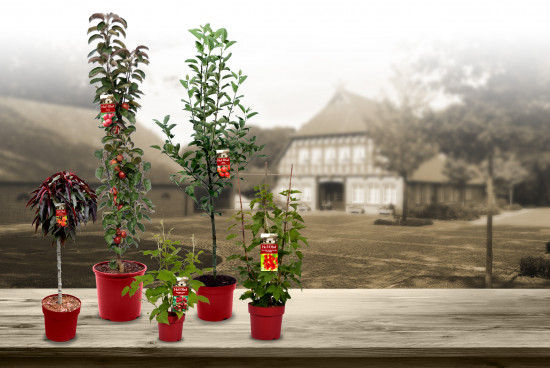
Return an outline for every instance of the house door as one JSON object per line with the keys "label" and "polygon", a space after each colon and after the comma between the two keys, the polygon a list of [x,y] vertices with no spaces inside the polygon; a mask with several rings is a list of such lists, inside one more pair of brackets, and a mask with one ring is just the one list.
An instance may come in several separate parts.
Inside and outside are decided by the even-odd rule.
{"label": "house door", "polygon": [[343,183],[335,182],[327,182],[319,184],[319,208],[322,210],[345,210],[344,199],[344,187]]}

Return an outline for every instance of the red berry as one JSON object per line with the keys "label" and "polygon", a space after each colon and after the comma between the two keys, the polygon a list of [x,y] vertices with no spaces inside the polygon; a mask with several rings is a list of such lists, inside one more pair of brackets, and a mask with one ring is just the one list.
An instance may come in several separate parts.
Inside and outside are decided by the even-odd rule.
{"label": "red berry", "polygon": [[217,171],[220,172],[221,171],[221,167],[219,166],[217,166]]}
{"label": "red berry", "polygon": [[117,162],[116,159],[114,159],[110,161],[110,165],[114,165],[118,163]]}
{"label": "red berry", "polygon": [[121,170],[118,174],[118,175],[120,179],[124,179],[126,178],[126,174],[122,171]]}
{"label": "red berry", "polygon": [[115,197],[118,193],[118,191],[116,187],[113,187],[111,190],[111,192]]}
{"label": "red berry", "polygon": [[123,103],[122,106],[123,109],[128,110],[129,108],[129,104],[127,103]]}
{"label": "red berry", "polygon": [[121,170],[120,166],[116,165],[118,166],[115,166],[114,170],[115,168],[115,171],[120,172]]}
{"label": "red berry", "polygon": [[120,235],[122,238],[126,238],[127,236],[126,230],[125,232],[123,229],[120,233]]}
{"label": "red berry", "polygon": [[122,209],[124,205],[123,204],[119,204],[117,208],[119,210],[121,210]]}
{"label": "red berry", "polygon": [[115,235],[113,242],[117,245],[119,245],[121,242],[121,237],[117,235],[116,237]]}
{"label": "red berry", "polygon": [[228,172],[226,172],[225,175],[226,178],[229,178],[230,177],[230,173]]}
{"label": "red berry", "polygon": [[122,162],[122,161],[124,157],[122,154],[118,154],[120,155],[117,155],[116,159],[118,162]]}
{"label": "red berry", "polygon": [[219,173],[220,177],[224,177],[224,173],[221,172]]}
{"label": "red berry", "polygon": [[116,235],[121,235],[121,229],[120,228],[116,228]]}
{"label": "red berry", "polygon": [[224,166],[221,167],[221,172],[225,173],[227,170],[228,169]]}
{"label": "red berry", "polygon": [[230,171],[230,165],[227,165],[227,171]]}

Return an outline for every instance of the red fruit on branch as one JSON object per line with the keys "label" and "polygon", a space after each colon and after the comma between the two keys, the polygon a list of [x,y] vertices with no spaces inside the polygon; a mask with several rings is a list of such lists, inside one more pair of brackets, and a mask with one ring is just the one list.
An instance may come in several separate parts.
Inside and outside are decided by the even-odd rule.
{"label": "red fruit on branch", "polygon": [[120,228],[116,228],[116,235],[121,235],[121,229]]}
{"label": "red fruit on branch", "polygon": [[219,173],[220,177],[224,178],[223,177],[225,176],[224,173],[221,172]]}
{"label": "red fruit on branch", "polygon": [[121,170],[120,166],[116,165],[118,166],[115,166],[114,170],[115,168],[115,171],[120,172]]}
{"label": "red fruit on branch", "polygon": [[230,171],[230,165],[227,165],[227,171]]}
{"label": "red fruit on branch", "polygon": [[122,239],[121,238],[121,237],[117,235],[117,236],[114,237],[113,242],[117,245],[119,245],[120,244]]}
{"label": "red fruit on branch", "polygon": [[116,159],[118,162],[122,162],[122,161],[124,157],[122,154],[118,154],[120,155],[117,155]]}
{"label": "red fruit on branch", "polygon": [[228,172],[226,172],[225,175],[226,178],[229,178],[230,177],[230,173]]}
{"label": "red fruit on branch", "polygon": [[118,191],[116,187],[113,187],[111,190],[111,192],[115,197],[118,193]]}
{"label": "red fruit on branch", "polygon": [[221,167],[221,172],[225,173],[227,170],[228,169],[224,166]]}
{"label": "red fruit on branch", "polygon": [[116,159],[114,159],[110,161],[110,164],[111,166],[117,164],[117,163]]}
{"label": "red fruit on branch", "polygon": [[121,170],[118,174],[118,175],[120,179],[124,179],[126,178],[126,174],[122,171]]}
{"label": "red fruit on branch", "polygon": [[126,238],[127,236],[126,230],[125,232],[123,229],[120,233],[120,235],[122,238]]}
{"label": "red fruit on branch", "polygon": [[129,104],[127,103],[123,103],[121,106],[123,109],[128,110],[129,108]]}
{"label": "red fruit on branch", "polygon": [[117,208],[119,210],[121,210],[122,209],[124,205],[123,204],[119,204]]}

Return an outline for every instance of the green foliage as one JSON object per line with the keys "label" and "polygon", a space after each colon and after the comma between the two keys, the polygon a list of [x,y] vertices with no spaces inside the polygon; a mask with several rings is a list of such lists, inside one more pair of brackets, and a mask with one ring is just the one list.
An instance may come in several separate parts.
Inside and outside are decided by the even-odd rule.
{"label": "green foliage", "polygon": [[[190,122],[193,127],[192,141],[188,145],[187,150],[183,150],[180,144],[174,142],[173,130],[177,125],[169,122],[171,116],[166,116],[162,122],[155,120],[156,124],[161,128],[166,137],[163,147],[154,146],[184,169],[171,177],[178,186],[185,187],[185,191],[210,218],[212,226],[213,272],[216,277],[216,245],[215,214],[220,214],[215,209],[213,199],[219,196],[223,189],[232,186],[231,181],[220,177],[216,170],[216,150],[228,149],[232,169],[244,170],[249,160],[263,148],[255,143],[255,137],[248,137],[249,128],[245,125],[250,118],[258,114],[242,104],[243,95],[239,94],[240,87],[248,77],[241,72],[232,72],[227,63],[232,55],[227,49],[236,42],[227,39],[227,31],[222,28],[215,31],[208,24],[189,31],[198,39],[195,43],[197,54],[192,58],[185,60],[192,73],[180,81],[186,92],[183,99],[185,109],[190,115]],[[198,197],[194,189],[201,186],[206,194]]]}
{"label": "green foliage", "polygon": [[[45,180],[37,189],[32,192],[33,195],[26,206],[36,207],[35,217],[32,223],[35,227],[35,233],[40,225],[44,236],[51,232],[54,238],[52,245],[58,238],[63,245],[69,237],[75,241],[76,235],[75,230],[82,223],[86,223],[90,217],[95,223],[97,215],[97,197],[94,191],[88,185],[88,184],[72,172],[63,171],[55,174]],[[56,205],[63,204],[67,213],[67,226],[59,226],[56,221]]]}
{"label": "green foliage", "polygon": [[[168,316],[172,302],[172,287],[177,286],[178,282],[178,278],[188,278],[187,285],[189,289],[189,293],[188,308],[193,307],[198,301],[209,302],[207,298],[196,294],[199,287],[204,285],[202,282],[192,279],[192,275],[202,275],[203,271],[195,266],[200,262],[198,258],[202,251],[195,254],[193,246],[193,252],[188,253],[182,258],[180,254],[182,248],[176,247],[182,243],[169,239],[173,228],[166,234],[163,223],[161,220],[161,232],[154,235],[157,245],[157,249],[148,251],[140,251],[145,255],[150,255],[158,264],[158,270],[148,270],[144,276],[136,276],[130,287],[125,287],[122,292],[122,295],[129,293],[131,297],[141,286],[142,282],[144,287],[151,286],[145,290],[145,296],[150,303],[155,307],[150,315],[150,320],[156,318],[157,322],[168,324]],[[185,312],[183,311],[175,311],[180,319]]]}
{"label": "green foliage", "polygon": [[[274,200],[274,195],[268,191],[269,186],[264,185],[256,187],[256,195],[250,204],[250,208],[259,207],[255,213],[239,211],[232,216],[235,224],[231,225],[230,230],[240,223],[242,231],[242,238],[234,243],[242,247],[244,253],[232,255],[228,260],[237,259],[241,261],[242,265],[237,266],[241,282],[245,288],[249,289],[241,295],[240,300],[251,299],[252,305],[261,307],[285,305],[290,296],[288,291],[293,284],[302,287],[300,281],[303,255],[300,249],[304,244],[308,245],[306,238],[301,235],[300,230],[305,228],[304,221],[297,209],[299,200],[290,195],[300,192],[295,190],[287,190],[279,193],[287,198],[286,209],[279,208]],[[260,254],[261,232],[278,234],[278,272],[261,271]],[[245,242],[245,229],[250,231],[252,238],[250,242]],[[228,239],[236,238],[239,233],[229,234]],[[253,252],[259,256],[252,256]]]}
{"label": "green foliage", "polygon": [[[116,115],[111,126],[107,127],[99,126],[106,133],[102,139],[103,149],[95,152],[95,156],[102,161],[96,172],[96,176],[104,184],[98,188],[100,207],[103,211],[102,225],[105,231],[105,240],[108,246],[116,255],[116,260],[110,262],[112,268],[116,263],[121,273],[123,269],[121,255],[132,245],[138,246],[139,237],[138,233],[145,230],[143,223],[145,219],[149,220],[147,213],[153,212],[153,204],[145,196],[151,188],[151,182],[145,178],[145,172],[151,167],[150,163],[143,161],[143,150],[136,148],[130,136],[136,131],[135,122],[135,114],[140,105],[137,101],[142,93],[139,87],[146,75],[139,67],[149,64],[146,46],[138,46],[133,52],[127,49],[121,38],[126,36],[127,21],[115,14],[104,14],[96,13],[90,17],[90,22],[99,21],[96,25],[88,28],[89,43],[96,41],[95,47],[89,54],[89,63],[97,65],[89,72],[90,84],[96,85],[94,103],[99,103],[101,94],[112,94],[116,105]],[[114,241],[117,233],[127,228],[128,235],[117,245]],[[118,171],[125,173],[125,178],[119,178]],[[122,157],[122,161],[111,164],[118,157]],[[96,117],[100,120],[100,114]]]}

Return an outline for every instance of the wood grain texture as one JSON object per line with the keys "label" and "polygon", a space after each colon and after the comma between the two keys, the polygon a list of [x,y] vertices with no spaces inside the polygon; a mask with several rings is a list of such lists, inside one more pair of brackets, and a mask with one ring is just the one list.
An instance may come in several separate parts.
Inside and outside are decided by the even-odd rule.
{"label": "wood grain texture", "polygon": [[131,322],[119,323],[102,320],[98,315],[96,289],[68,289],[63,292],[79,297],[83,302],[75,339],[65,343],[51,342],[45,338],[43,317],[40,305],[41,298],[56,292],[48,289],[1,289],[0,294],[0,362],[7,362],[18,357],[30,359],[61,357],[68,360],[86,357],[104,362],[123,358],[142,359],[198,358],[203,359],[222,358],[251,361],[268,357],[283,357],[311,363],[320,359],[315,366],[320,367],[335,359],[376,363],[393,360],[393,366],[408,367],[410,362],[429,358],[443,366],[445,362],[462,361],[462,366],[513,366],[514,361],[521,362],[520,366],[537,366],[539,361],[550,362],[550,291],[522,289],[453,289],[347,289],[335,290],[321,289],[293,290],[285,311],[281,340],[259,341],[251,338],[247,302],[237,300],[243,289],[237,289],[234,295],[234,313],[231,319],[217,323],[198,320],[194,310],[188,313],[184,326],[182,342],[172,343],[159,342],[156,322],[149,322],[147,313],[153,308],[144,302],[141,317]]}

